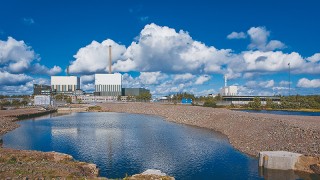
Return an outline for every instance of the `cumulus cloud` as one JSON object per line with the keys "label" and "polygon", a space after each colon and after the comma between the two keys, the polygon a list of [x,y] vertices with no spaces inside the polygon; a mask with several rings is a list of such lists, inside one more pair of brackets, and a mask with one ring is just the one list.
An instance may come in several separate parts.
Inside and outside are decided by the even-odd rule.
{"label": "cumulus cloud", "polygon": [[255,50],[268,51],[272,51],[277,49],[281,49],[285,48],[285,44],[280,41],[276,40],[272,40],[269,42],[268,43],[268,39],[270,35],[270,31],[267,31],[265,27],[251,27],[247,32],[250,38],[251,42],[248,46],[249,49]]}
{"label": "cumulus cloud", "polygon": [[275,83],[274,84],[274,80],[270,80],[266,81],[250,81],[246,82],[246,87],[253,88],[259,87],[260,88],[269,88],[273,87]]}
{"label": "cumulus cloud", "polygon": [[312,56],[305,59],[313,63],[316,63],[320,61],[320,53],[316,53]]}
{"label": "cumulus cloud", "polygon": [[200,85],[210,80],[210,76],[206,75],[201,75],[203,76],[199,76],[195,82],[196,85]]}
{"label": "cumulus cloud", "polygon": [[320,79],[314,79],[310,80],[306,78],[302,78],[301,80],[300,78],[297,84],[297,87],[308,88],[320,88]]}
{"label": "cumulus cloud", "polygon": [[[75,60],[71,62],[71,64],[69,68],[71,73],[86,74],[102,72],[106,72],[108,71],[109,63],[109,47],[111,44],[112,48],[112,62],[115,62],[121,59],[126,50],[125,46],[117,43],[110,39],[108,39],[100,43],[96,41],[92,41],[92,43],[80,49],[79,50],[76,55],[74,55]],[[128,70],[130,69],[125,69]]]}
{"label": "cumulus cloud", "polygon": [[243,32],[238,32],[240,33],[236,32],[233,32],[227,36],[227,39],[244,39],[248,36]]}
{"label": "cumulus cloud", "polygon": [[146,85],[155,84],[160,84],[160,81],[167,78],[167,75],[162,73],[159,71],[157,72],[141,72],[139,78],[140,82],[143,84],[148,84]]}
{"label": "cumulus cloud", "polygon": [[1,72],[0,70],[0,85],[8,85],[6,86],[15,85],[19,85],[24,84],[29,81],[32,80],[32,77],[28,76],[24,74],[11,74],[7,72]]}
{"label": "cumulus cloud", "polygon": [[63,70],[58,66],[54,66],[54,67],[50,69],[47,67],[38,63],[37,63],[33,65],[31,69],[31,73],[34,74],[41,74],[48,75],[50,76],[55,75],[61,72]]}
{"label": "cumulus cloud", "polygon": [[7,41],[4,41],[0,40],[0,68],[1,66],[3,70],[5,66],[5,68],[9,71],[15,73],[20,73],[29,68],[32,61],[37,58],[37,56],[34,51],[30,47],[26,45],[24,41],[18,41],[11,37],[8,37]]}
{"label": "cumulus cloud", "polygon": [[182,30],[178,32],[174,29],[164,26],[159,26],[153,23],[145,26],[138,37],[136,41],[132,42],[128,49],[124,46],[120,45],[109,39],[100,43],[94,41],[89,45],[80,49],[74,57],[77,58],[71,63],[70,70],[71,72],[76,73],[88,74],[98,72],[104,72],[107,65],[108,53],[107,48],[110,44],[114,47],[112,52],[115,54],[113,58],[113,68],[115,71],[126,72],[131,71],[154,72],[160,71],[167,73],[183,73],[222,72],[223,68],[220,66],[227,64],[227,60],[232,56],[230,49],[223,49],[219,50],[212,46],[207,46],[201,42],[193,40],[189,34]]}
{"label": "cumulus cloud", "polygon": [[80,78],[82,83],[93,83],[94,81],[94,75],[82,75],[84,76],[80,76],[82,77]]}
{"label": "cumulus cloud", "polygon": [[0,70],[15,74],[28,73],[30,70],[30,73],[34,74],[38,74],[53,75],[61,72],[61,68],[58,66],[54,66],[54,67],[50,69],[47,67],[38,63],[33,64],[35,60],[39,60],[39,55],[38,55],[33,51],[31,47],[26,45],[27,44],[23,41],[18,41],[12,37],[8,37],[7,41],[4,41],[0,40]]}

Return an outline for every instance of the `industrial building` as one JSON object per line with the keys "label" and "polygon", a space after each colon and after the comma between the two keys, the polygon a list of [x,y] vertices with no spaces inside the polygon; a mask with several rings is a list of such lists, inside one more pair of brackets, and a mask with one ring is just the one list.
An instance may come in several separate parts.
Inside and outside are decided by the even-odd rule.
{"label": "industrial building", "polygon": [[144,93],[150,93],[150,90],[143,88],[122,88],[122,96],[138,96]]}
{"label": "industrial building", "polygon": [[39,106],[47,106],[51,105],[51,97],[47,95],[35,95],[34,98],[34,105]]}
{"label": "industrial building", "polygon": [[220,95],[223,96],[237,96],[238,92],[238,90],[237,86],[227,86],[227,76],[225,76],[225,81],[224,88],[223,86],[220,90]]}
{"label": "industrial building", "polygon": [[38,84],[34,84],[33,87],[33,91],[34,91],[33,95],[51,95],[51,86],[47,85]]}
{"label": "industrial building", "polygon": [[116,73],[114,74],[95,74],[95,91],[94,95],[97,96],[121,96],[122,94],[122,76],[120,73]]}
{"label": "industrial building", "polygon": [[68,95],[74,94],[74,92],[78,89],[80,89],[80,78],[76,76],[51,76],[51,87],[52,93],[61,94],[70,94]]}

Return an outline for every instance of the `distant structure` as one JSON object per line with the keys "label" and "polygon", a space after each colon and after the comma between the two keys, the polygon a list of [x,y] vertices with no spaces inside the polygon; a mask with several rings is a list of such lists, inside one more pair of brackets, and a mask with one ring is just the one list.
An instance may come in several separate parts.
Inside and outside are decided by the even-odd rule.
{"label": "distant structure", "polygon": [[95,74],[95,91],[94,95],[97,96],[121,96],[122,92],[122,76],[120,73],[116,73],[114,74]]}
{"label": "distant structure", "polygon": [[46,95],[35,95],[34,98],[34,105],[39,106],[49,106],[51,104],[51,100],[50,96]]}
{"label": "distant structure", "polygon": [[121,96],[122,94],[122,76],[120,73],[116,73],[112,74],[112,58],[111,54],[112,48],[110,44],[109,46],[109,74],[95,74],[95,90],[94,95],[97,96],[114,96],[112,97]]}
{"label": "distant structure", "polygon": [[220,91],[221,96],[237,96],[238,92],[238,90],[237,86],[227,86],[227,77],[225,74],[224,79],[224,87],[221,88]]}
{"label": "distant structure", "polygon": [[77,89],[80,89],[80,78],[76,76],[51,76],[51,87],[52,93],[57,94],[65,94],[70,95],[74,94]]}
{"label": "distant structure", "polygon": [[33,95],[51,95],[51,87],[50,85],[34,84],[33,87]]}
{"label": "distant structure", "polygon": [[144,93],[150,93],[150,90],[143,88],[122,88],[122,96],[138,96]]}

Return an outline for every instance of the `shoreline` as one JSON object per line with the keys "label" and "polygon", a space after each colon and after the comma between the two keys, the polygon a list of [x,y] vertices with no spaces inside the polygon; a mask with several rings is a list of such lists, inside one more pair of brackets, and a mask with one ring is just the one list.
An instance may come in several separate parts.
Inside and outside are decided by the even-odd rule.
{"label": "shoreline", "polygon": [[[281,150],[300,153],[309,156],[316,157],[320,157],[320,117],[295,116],[252,113],[250,113],[218,108],[219,109],[196,106],[186,106],[165,104],[143,103],[102,103],[97,105],[103,108],[98,112],[116,112],[140,114],[153,115],[162,117],[168,121],[213,130],[223,134],[227,137],[230,144],[237,150],[250,156],[257,157],[260,151],[272,151]],[[0,136],[18,127],[17,123],[14,122],[16,119],[11,116],[5,116],[0,112],[0,124],[3,128],[3,119],[7,119],[9,127],[4,132],[1,128]],[[14,150],[1,147],[1,153],[11,153],[10,151],[20,152],[22,155],[27,151],[23,150]],[[80,105],[84,112],[88,112],[86,109],[88,105]],[[47,152],[28,151],[32,154],[40,153],[47,154]],[[98,175],[95,175],[90,178],[97,178]],[[27,112],[32,114],[32,111]]]}
{"label": "shoreline", "polygon": [[98,105],[102,107],[102,111],[113,112],[120,112],[155,115],[163,117],[167,120],[173,122],[201,127],[220,132],[228,137],[230,143],[237,149],[242,152],[252,156],[257,157],[260,151],[273,151],[280,150],[300,153],[309,156],[320,156],[320,117],[295,116],[291,115],[280,115],[242,112],[219,108],[219,109],[195,106],[187,106],[147,103],[103,103]]}
{"label": "shoreline", "polygon": [[37,117],[56,112],[56,110],[40,111],[36,108],[25,108],[27,109],[0,110],[0,137],[1,141],[0,146],[0,179],[8,179],[6,178],[14,179],[47,179],[63,177],[73,179],[78,178],[101,179],[107,179],[102,177],[98,177],[99,173],[99,170],[95,164],[77,161],[70,155],[57,152],[44,152],[32,150],[21,150],[2,147],[2,136],[7,133],[19,127],[16,121],[24,120],[30,118]]}

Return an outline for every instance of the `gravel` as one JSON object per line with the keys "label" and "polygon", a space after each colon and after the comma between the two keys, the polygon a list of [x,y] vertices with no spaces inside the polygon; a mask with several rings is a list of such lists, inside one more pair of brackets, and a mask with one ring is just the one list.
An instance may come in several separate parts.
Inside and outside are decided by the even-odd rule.
{"label": "gravel", "polygon": [[211,129],[215,131],[218,131],[226,135],[233,146],[239,150],[252,156],[257,157],[260,151],[275,151],[277,150],[295,152],[310,156],[320,156],[320,117],[316,116],[312,117],[306,116],[277,115],[265,114],[251,113],[236,111],[220,108],[211,108],[195,106],[181,105],[172,105],[157,103],[104,103],[99,105],[104,111],[119,112],[133,113],[155,115],[161,116],[165,118],[169,121]]}

